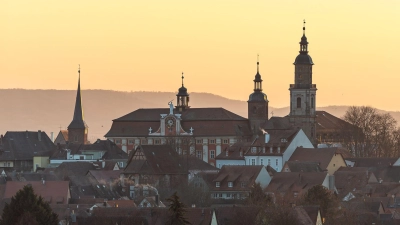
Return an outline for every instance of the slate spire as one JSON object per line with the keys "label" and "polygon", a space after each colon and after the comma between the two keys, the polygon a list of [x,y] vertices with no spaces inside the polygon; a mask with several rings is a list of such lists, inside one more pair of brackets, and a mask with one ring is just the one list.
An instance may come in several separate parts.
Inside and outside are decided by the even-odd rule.
{"label": "slate spire", "polygon": [[79,65],[78,74],[79,75],[78,82],[78,86],[77,90],[75,106],[73,119],[68,128],[87,128],[87,126],[84,120],[83,110],[82,105],[81,95],[80,84],[80,67]]}

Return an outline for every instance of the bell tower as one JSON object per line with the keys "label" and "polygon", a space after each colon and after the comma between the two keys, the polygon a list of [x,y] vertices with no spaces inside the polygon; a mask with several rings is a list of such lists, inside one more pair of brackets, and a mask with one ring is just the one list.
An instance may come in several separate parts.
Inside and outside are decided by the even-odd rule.
{"label": "bell tower", "polygon": [[308,44],[307,38],[305,34],[305,19],[303,25],[303,35],[301,38],[299,55],[296,58],[294,64],[295,68],[294,77],[294,84],[290,84],[290,115],[289,113],[290,123],[295,127],[303,128],[302,129],[313,143],[316,144],[316,90],[317,92],[316,84],[312,84],[312,69],[314,64],[311,57],[308,53]]}
{"label": "bell tower", "polygon": [[82,104],[80,85],[80,68],[79,66],[78,72],[79,76],[78,81],[78,85],[76,99],[74,113],[73,119],[67,129],[68,129],[68,139],[69,143],[86,144],[88,141],[88,127],[84,119]]}
{"label": "bell tower", "polygon": [[188,106],[189,100],[189,95],[187,92],[187,88],[184,87],[184,74],[182,71],[182,86],[179,88],[177,96],[177,103],[176,108],[180,113],[186,109],[190,108],[189,104]]}
{"label": "bell tower", "polygon": [[254,89],[252,94],[250,94],[248,102],[248,116],[253,134],[257,134],[259,131],[260,125],[268,120],[268,102],[267,95],[262,92],[262,81],[261,76],[259,72],[259,61],[257,56],[257,72],[253,81],[254,83]]}

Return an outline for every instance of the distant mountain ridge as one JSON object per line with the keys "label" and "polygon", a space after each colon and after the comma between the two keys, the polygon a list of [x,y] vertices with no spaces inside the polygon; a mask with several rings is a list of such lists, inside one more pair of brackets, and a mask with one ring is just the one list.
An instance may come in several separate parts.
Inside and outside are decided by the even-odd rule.
{"label": "distant mountain ridge", "polygon": [[[50,132],[54,132],[54,138],[60,129],[66,129],[72,119],[76,94],[76,90],[37,90],[15,89],[0,89],[0,100],[2,104],[2,108],[0,112],[0,135],[8,131],[40,130],[45,131],[50,137]],[[113,120],[129,113],[139,108],[168,108],[168,101],[176,99],[176,93],[170,92],[128,92],[105,90],[82,90],[82,101],[84,113],[84,118],[89,127],[89,139],[92,141],[98,138],[102,138],[111,126]],[[233,100],[209,93],[196,93],[190,93],[190,100],[189,105],[194,108],[209,107],[221,107],[247,118],[247,101]],[[328,106],[326,107],[319,107],[318,110],[324,110],[338,117],[342,117],[349,106]],[[279,108],[269,107],[269,113],[273,112],[273,116],[286,116],[289,112],[289,107]],[[388,112],[398,121],[400,121],[400,112],[386,111],[382,110],[382,112]]]}

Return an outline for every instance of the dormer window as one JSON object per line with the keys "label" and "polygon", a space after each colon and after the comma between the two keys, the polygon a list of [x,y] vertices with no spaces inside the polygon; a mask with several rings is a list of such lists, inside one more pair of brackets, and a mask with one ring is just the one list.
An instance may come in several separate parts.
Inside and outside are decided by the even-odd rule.
{"label": "dormer window", "polygon": [[257,149],[256,147],[252,147],[251,150],[252,153],[256,153]]}
{"label": "dormer window", "polygon": [[216,182],[216,187],[220,187],[220,182]]}
{"label": "dormer window", "polygon": [[233,182],[228,182],[228,187],[233,187]]}
{"label": "dormer window", "polygon": [[244,188],[245,187],[245,183],[243,182],[241,182],[241,187]]}

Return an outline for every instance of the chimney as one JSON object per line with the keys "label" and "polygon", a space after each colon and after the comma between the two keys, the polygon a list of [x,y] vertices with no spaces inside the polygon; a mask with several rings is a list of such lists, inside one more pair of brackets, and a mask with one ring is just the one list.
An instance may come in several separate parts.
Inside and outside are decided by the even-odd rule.
{"label": "chimney", "polygon": [[156,193],[155,198],[156,205],[158,208],[159,204],[159,195],[157,194]]}
{"label": "chimney", "polygon": [[38,140],[41,141],[41,130],[38,130]]}
{"label": "chimney", "polygon": [[277,150],[279,154],[280,152],[280,147],[278,145]]}
{"label": "chimney", "polygon": [[42,178],[42,184],[45,185],[45,180],[46,179]]}
{"label": "chimney", "polygon": [[105,166],[105,161],[103,159],[102,164],[102,168],[106,167]]}
{"label": "chimney", "polygon": [[265,143],[269,143],[270,137],[270,136],[266,131],[265,136]]}
{"label": "chimney", "polygon": [[52,142],[54,142],[54,132],[50,132],[50,136],[52,137],[50,137]]}

